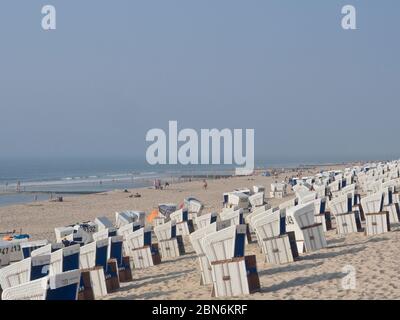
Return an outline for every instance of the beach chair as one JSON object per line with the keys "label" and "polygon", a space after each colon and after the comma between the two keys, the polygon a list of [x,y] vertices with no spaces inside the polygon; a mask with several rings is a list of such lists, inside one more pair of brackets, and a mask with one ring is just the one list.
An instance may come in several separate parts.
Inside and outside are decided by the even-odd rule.
{"label": "beach chair", "polygon": [[301,204],[305,204],[314,201],[317,197],[317,193],[313,191],[308,191],[308,192],[300,194],[298,194],[298,203]]}
{"label": "beach chair", "polygon": [[10,264],[10,257],[12,244],[7,241],[0,241],[0,268],[4,266],[6,266]]}
{"label": "beach chair", "polygon": [[109,238],[109,259],[116,261],[117,266],[118,276],[119,282],[128,282],[132,281],[132,271],[130,265],[130,256],[123,256],[123,236],[114,236]]}
{"label": "beach chair", "polygon": [[211,266],[209,261],[204,251],[201,243],[203,238],[208,234],[218,231],[230,226],[229,222],[214,222],[202,228],[197,230],[190,235],[190,239],[192,246],[196,253],[198,258],[201,273],[200,284],[205,285],[212,284],[212,277]]}
{"label": "beach chair", "polygon": [[94,298],[105,296],[109,292],[115,289],[119,288],[119,283],[117,271],[117,265],[116,261],[108,260],[108,253],[109,239],[104,239],[85,245],[80,248],[80,268],[89,274],[89,280],[85,283],[81,283],[80,291],[84,292],[83,296],[86,296],[85,290],[88,289],[88,295],[91,296],[90,289],[93,291]]}
{"label": "beach chair", "polygon": [[80,280],[80,270],[75,270],[71,271],[65,272],[31,281],[8,288],[3,291],[2,296],[2,300],[77,300]]}
{"label": "beach chair", "polygon": [[313,188],[316,193],[318,198],[324,198],[327,194],[326,189],[326,185],[322,184],[324,185],[318,185],[314,184],[313,187]]}
{"label": "beach chair", "polygon": [[[117,233],[117,229],[108,218],[103,216],[104,217],[99,217],[95,218],[94,222],[97,226],[97,233],[106,230],[108,231],[108,235],[109,237],[116,236]],[[95,241],[97,240],[93,238]],[[94,232],[93,235],[95,234]]]}
{"label": "beach chair", "polygon": [[253,186],[253,193],[257,193],[262,192],[264,193],[265,192],[265,188],[264,186],[256,185],[258,186]]}
{"label": "beach chair", "polygon": [[239,209],[234,211],[229,211],[221,212],[220,215],[220,221],[227,220],[231,221],[231,225],[238,225],[243,224],[245,223],[244,218],[244,214],[243,209]]}
{"label": "beach chair", "polygon": [[152,231],[150,227],[145,227],[125,235],[125,239],[126,251],[128,255],[132,257],[135,268],[141,269],[154,266],[161,263],[160,255],[157,244],[152,244]]}
{"label": "beach chair", "polygon": [[32,281],[47,276],[49,272],[50,259],[50,255],[40,255],[42,256],[30,257],[25,259],[7,266],[0,269],[0,285],[2,290]]}
{"label": "beach chair", "polygon": [[[94,241],[98,241],[102,240],[107,239],[110,237],[110,229],[103,229],[93,234],[93,239]],[[111,229],[111,234],[114,234],[115,231],[116,234],[116,230],[114,231],[114,229]]]}
{"label": "beach chair", "polygon": [[[92,242],[93,240],[93,234],[99,231],[99,227],[95,222],[89,221],[87,222],[79,223],[75,225],[74,226],[75,231],[74,236],[71,241],[81,242],[82,244],[86,244]],[[72,236],[70,235],[66,237],[67,241],[69,236],[70,237]],[[80,238],[82,240],[76,240]]]}
{"label": "beach chair", "polygon": [[74,233],[75,231],[74,227],[73,226],[69,226],[67,227],[57,227],[53,230],[55,231],[56,242],[61,242],[69,235]]}
{"label": "beach chair", "polygon": [[20,244],[24,259],[30,257],[32,251],[33,251],[39,248],[48,244],[49,243],[48,240],[40,240],[36,241],[31,241],[23,242]]}
{"label": "beach chair", "polygon": [[176,228],[176,234],[179,236],[187,236],[192,232],[194,231],[193,221],[189,219],[189,214],[187,209],[180,209],[170,214],[170,219],[175,222]]}
{"label": "beach chair", "polygon": [[197,228],[200,229],[206,227],[211,224],[217,221],[218,214],[216,213],[209,213],[207,214],[203,214],[197,217],[196,220]]}
{"label": "beach chair", "polygon": [[294,232],[286,233],[286,218],[283,211],[282,213],[278,210],[266,215],[263,215],[256,219],[253,224],[259,243],[266,258],[266,262],[272,264],[283,264],[293,262],[298,256],[297,246]]}
{"label": "beach chair", "polygon": [[235,207],[239,208],[246,209],[249,207],[249,197],[247,194],[240,192],[232,192],[228,193],[228,201],[227,206],[230,207]]}
{"label": "beach chair", "polygon": [[389,218],[390,224],[395,224],[399,223],[400,218],[400,214],[399,203],[394,202],[393,195],[394,191],[394,186],[390,186],[385,188],[384,189],[384,198],[383,211],[387,211],[389,215]]}
{"label": "beach chair", "polygon": [[330,212],[326,210],[326,198],[319,198],[317,199],[312,201],[315,207],[315,211],[316,213],[315,218],[315,222],[317,223],[321,223],[323,227],[324,232],[328,232],[327,231],[332,229],[331,216]]}
{"label": "beach chair", "polygon": [[329,203],[330,210],[334,217],[335,217],[337,234],[344,235],[349,233],[362,232],[361,217],[359,211],[355,210],[353,212],[353,199],[351,194],[343,195],[332,199]]}
{"label": "beach chair", "polygon": [[248,243],[252,240],[249,226],[245,222],[243,209],[238,209],[234,211],[224,211],[220,213],[220,220],[223,221],[229,221],[230,225],[246,225],[246,243]]}
{"label": "beach chair", "polygon": [[158,240],[159,247],[162,259],[178,257],[185,254],[185,250],[183,241],[181,236],[176,235],[176,228],[175,221],[170,221],[159,226],[154,227],[154,232]]}
{"label": "beach chair", "polygon": [[193,220],[193,223],[196,223],[196,220],[199,215],[200,215],[202,210],[204,206],[203,205],[200,201],[193,197],[189,197],[184,199],[184,205],[185,207],[188,211],[189,220]]}
{"label": "beach chair", "polygon": [[258,212],[250,217],[248,220],[249,222],[248,224],[250,229],[255,232],[257,239],[258,243],[261,244],[262,242],[262,238],[259,238],[259,234],[256,232],[255,231],[255,226],[257,221],[265,216],[270,215],[278,211],[278,214],[280,211],[284,212],[285,210],[279,210],[279,208],[272,208],[267,210]]}
{"label": "beach chair", "polygon": [[51,253],[50,268],[50,275],[54,275],[60,273],[75,270],[80,268],[80,244],[76,244],[66,247],[62,248]]}
{"label": "beach chair", "polygon": [[249,199],[250,205],[254,208],[259,207],[264,205],[264,192],[259,192],[254,194],[250,196],[249,195],[248,201]]}
{"label": "beach chair", "polygon": [[257,269],[255,256],[244,256],[246,229],[246,225],[234,225],[216,232],[206,235],[203,239],[201,243],[204,252],[211,265],[211,270],[213,282],[213,287],[212,296],[219,297],[245,295],[258,291],[260,288],[260,284]]}
{"label": "beach chair", "polygon": [[287,187],[286,183],[272,183],[271,186],[270,197],[272,198],[276,198],[280,199],[284,198],[287,194]]}
{"label": "beach chair", "polygon": [[137,222],[143,227],[145,226],[145,219],[146,215],[145,212],[141,211],[124,211],[122,212],[117,212],[115,213],[116,221],[116,227],[119,228],[124,225],[132,223]]}
{"label": "beach chair", "polygon": [[328,246],[326,240],[322,225],[321,223],[315,223],[315,208],[314,203],[312,203],[303,204],[290,208],[286,210],[286,228],[287,232],[294,232],[299,253],[314,251]]}
{"label": "beach chair", "polygon": [[365,227],[365,234],[369,236],[369,235],[373,235],[380,234],[390,231],[390,225],[389,214],[387,211],[383,211],[384,196],[384,192],[379,192],[368,196],[361,199],[361,205],[363,208],[366,220]]}
{"label": "beach chair", "polygon": [[20,261],[24,259],[21,247],[21,243],[26,242],[28,242],[28,239],[24,238],[26,239],[14,239],[11,241],[4,241],[0,240],[0,267],[3,266],[7,265],[11,263]]}
{"label": "beach chair", "polygon": [[263,204],[265,205],[255,208],[253,208],[252,211],[245,216],[244,217],[245,223],[249,225],[250,231],[251,233],[253,230],[251,224],[251,219],[259,214],[261,214],[266,211],[272,208],[271,207],[271,206],[267,204]]}

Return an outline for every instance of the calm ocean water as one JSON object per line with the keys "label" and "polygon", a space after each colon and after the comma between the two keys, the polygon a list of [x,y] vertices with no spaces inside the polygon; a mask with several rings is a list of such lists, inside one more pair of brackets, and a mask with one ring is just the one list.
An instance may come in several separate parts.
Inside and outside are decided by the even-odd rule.
{"label": "calm ocean water", "polygon": [[[74,194],[108,191],[111,190],[152,186],[155,178],[159,178],[162,180],[177,179],[181,176],[187,176],[199,174],[212,174],[219,175],[232,174],[234,170],[233,166],[200,165],[196,166],[151,166],[142,161],[134,159],[100,159],[96,158],[88,159],[23,159],[0,159],[0,206],[21,203],[31,202],[35,200],[45,200],[50,198],[50,193],[66,196]],[[296,159],[288,161],[277,158],[257,162],[255,167],[293,167],[303,164],[317,164],[326,163],[326,161],[300,161]],[[16,193],[17,188],[24,192]]]}
{"label": "calm ocean water", "polygon": [[[208,174],[230,174],[234,171],[230,167],[218,166],[150,166],[138,160],[120,159],[9,159],[0,161],[0,206],[31,202],[35,200],[48,200],[51,193],[66,196],[73,194],[93,193],[118,189],[127,189],[152,186],[155,178],[163,180],[177,179],[183,175]],[[24,192],[16,193],[17,189]]]}

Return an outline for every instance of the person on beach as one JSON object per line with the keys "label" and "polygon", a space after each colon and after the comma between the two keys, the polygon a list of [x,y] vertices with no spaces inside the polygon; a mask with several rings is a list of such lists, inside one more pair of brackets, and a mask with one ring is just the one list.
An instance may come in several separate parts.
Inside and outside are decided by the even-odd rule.
{"label": "person on beach", "polygon": [[208,185],[205,179],[203,181],[203,186],[204,190],[207,190]]}
{"label": "person on beach", "polygon": [[169,188],[169,184],[166,180],[164,187],[166,190],[168,186]]}

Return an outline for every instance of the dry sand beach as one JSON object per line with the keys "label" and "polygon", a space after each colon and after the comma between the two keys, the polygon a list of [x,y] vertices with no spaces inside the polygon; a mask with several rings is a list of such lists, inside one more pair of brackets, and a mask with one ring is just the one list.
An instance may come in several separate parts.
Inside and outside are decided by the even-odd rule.
{"label": "dry sand beach", "polygon": [[[264,263],[264,259],[255,243],[247,245],[246,254],[256,254],[258,271],[261,284],[261,292],[241,298],[250,299],[400,299],[400,276],[398,272],[400,261],[400,250],[398,246],[400,233],[396,231],[379,236],[367,237],[360,233],[341,237],[336,235],[334,230],[327,233],[329,247],[320,251],[302,255],[299,260],[289,265],[274,266]],[[166,190],[157,190],[146,188],[131,190],[129,194],[119,190],[106,193],[64,198],[64,202],[39,202],[16,205],[0,208],[0,225],[2,230],[22,229],[23,233],[29,233],[33,239],[47,239],[54,240],[54,228],[72,223],[91,220],[99,216],[106,216],[113,220],[115,212],[129,209],[149,212],[160,203],[171,202],[181,203],[186,196],[194,196],[205,204],[204,212],[220,211],[222,207],[222,193],[240,187],[251,187],[255,185],[264,185],[268,189],[275,178],[256,175],[249,177],[236,177],[208,181],[208,190],[203,190],[201,181],[186,182],[172,185]],[[187,255],[144,270],[134,270],[134,282],[121,285],[121,289],[107,296],[106,299],[211,299],[211,286],[200,286],[200,275],[198,262],[188,240],[184,239]],[[356,289],[346,290],[341,287],[347,265],[355,268]],[[268,199],[269,203],[276,205],[294,196],[290,195],[284,199]],[[303,175],[315,173],[322,168],[301,171]],[[276,180],[281,180],[293,173],[282,172]],[[141,194],[141,198],[130,198],[129,195],[137,192]],[[344,166],[329,167],[323,169],[343,168]]]}

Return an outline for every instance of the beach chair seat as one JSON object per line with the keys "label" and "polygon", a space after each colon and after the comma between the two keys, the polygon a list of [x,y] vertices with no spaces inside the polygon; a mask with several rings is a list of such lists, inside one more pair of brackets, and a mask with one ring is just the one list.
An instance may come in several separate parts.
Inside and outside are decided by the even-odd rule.
{"label": "beach chair seat", "polygon": [[236,207],[240,209],[247,209],[249,206],[249,197],[247,194],[240,192],[232,192],[228,193],[228,201],[227,206],[230,207]]}
{"label": "beach chair seat", "polygon": [[266,262],[272,264],[285,264],[293,262],[298,256],[297,247],[294,232],[290,232],[285,234],[270,238],[264,238],[262,244],[263,242],[263,250],[265,254],[266,258]]}
{"label": "beach chair seat", "polygon": [[336,224],[337,234],[342,235],[348,234],[350,233],[361,232],[362,230],[361,220],[358,214],[358,212],[349,212],[347,213],[337,214],[335,217]]}
{"label": "beach chair seat", "polygon": [[177,222],[176,225],[176,234],[179,236],[187,236],[194,232],[194,227],[192,219],[187,221]]}
{"label": "beach chair seat", "polygon": [[318,223],[314,223],[316,224],[308,226],[302,228],[302,229],[304,236],[305,251],[310,252],[318,250],[327,247],[327,244],[322,224]]}
{"label": "beach chair seat", "polygon": [[72,240],[69,238],[73,235],[68,235],[66,238],[67,240],[78,242],[85,244],[89,243],[93,241],[93,234],[99,231],[99,225],[94,222],[89,221],[87,222],[79,223],[73,226],[75,230],[73,236]]}
{"label": "beach chair seat", "polygon": [[197,217],[196,220],[196,224],[198,229],[200,229],[206,227],[211,224],[217,221],[218,214],[216,213],[206,213],[208,214],[203,214]]}
{"label": "beach chair seat", "polygon": [[119,228],[124,225],[136,222],[140,224],[142,228],[143,227],[145,226],[145,221],[146,213],[142,211],[125,211],[121,212],[117,212],[115,213],[116,223],[116,227]]}
{"label": "beach chair seat", "polygon": [[385,196],[386,196],[384,192],[379,191],[375,193],[361,199],[361,205],[364,211],[366,221],[365,222],[365,234],[369,236],[369,235],[373,235],[380,234],[390,231],[390,217],[388,211],[383,211]]}
{"label": "beach chair seat", "polygon": [[187,236],[194,231],[193,221],[189,219],[189,213],[187,209],[180,209],[170,214],[170,219],[175,222],[176,226],[176,234],[179,236]]}
{"label": "beach chair seat", "polygon": [[246,232],[246,225],[234,225],[204,236],[201,242],[202,249],[211,265],[211,270],[213,282],[213,288],[212,295],[217,297],[242,295],[252,293],[259,289],[259,282],[256,264],[256,260],[255,256],[244,257],[244,253]]}
{"label": "beach chair seat", "polygon": [[253,191],[254,193],[265,192],[265,187],[260,185],[256,185],[258,186],[253,186]]}
{"label": "beach chair seat", "polygon": [[78,291],[80,279],[80,270],[74,270],[42,278],[5,289],[2,294],[2,299],[5,300],[77,300],[78,296]]}
{"label": "beach chair seat", "polygon": [[196,216],[200,214],[202,209],[203,209],[203,204],[197,199],[193,197],[188,197],[184,199],[184,204],[187,209],[189,213],[195,214]]}
{"label": "beach chair seat", "polygon": [[23,242],[21,243],[21,247],[24,259],[29,258],[31,254],[31,252],[39,248],[48,244],[50,242],[47,240],[39,240],[37,241],[31,241]]}
{"label": "beach chair seat", "polygon": [[6,266],[10,264],[10,260],[12,244],[7,241],[1,241],[0,244],[0,267]]}
{"label": "beach chair seat", "polygon": [[[80,248],[80,263],[81,269],[90,273],[91,286],[93,291],[93,294],[95,298],[103,296],[112,291],[119,288],[118,267],[116,259],[109,259],[109,239],[104,239],[85,245]],[[85,289],[83,281],[81,281],[80,291],[84,291]]]}
{"label": "beach chair seat", "polygon": [[314,203],[315,209],[316,214],[315,215],[314,221],[317,223],[321,223],[323,226],[324,232],[328,232],[327,231],[332,229],[331,216],[330,212],[326,210],[326,198],[319,198],[311,202],[313,202]]}
{"label": "beach chair seat", "polygon": [[304,227],[311,226],[315,224],[315,207],[313,203],[309,202],[310,203],[297,205],[285,209],[286,217],[285,216],[286,224],[286,232],[294,232],[298,251],[299,254],[305,252],[305,244],[304,233],[302,229]]}
{"label": "beach chair seat", "polygon": [[389,212],[385,211],[381,211],[383,212],[373,213],[366,213],[365,233],[368,237],[369,236],[385,233],[390,231],[390,223]]}
{"label": "beach chair seat", "polygon": [[41,255],[43,256],[30,257],[18,262],[12,264],[4,268],[0,269],[0,287],[4,290],[8,288],[12,287],[45,277],[49,274],[50,255]]}
{"label": "beach chair seat", "polygon": [[248,295],[256,292],[260,290],[260,283],[257,271],[256,258],[253,254],[252,256],[240,257],[236,257],[228,260],[211,262],[212,275],[214,286],[213,284],[212,297],[226,297]]}
{"label": "beach chair seat", "polygon": [[223,221],[230,221],[231,225],[238,225],[245,224],[244,216],[244,212],[243,209],[237,209],[239,210],[229,211],[224,211],[220,213],[220,220]]}
{"label": "beach chair seat", "polygon": [[154,227],[159,226],[165,223],[166,222],[166,218],[163,216],[158,216],[153,218],[152,223]]}
{"label": "beach chair seat", "polygon": [[398,203],[391,203],[393,204],[384,205],[382,210],[388,212],[389,216],[389,220],[390,224],[398,224],[400,221],[400,208]]}
{"label": "beach chair seat", "polygon": [[284,211],[273,211],[266,215],[259,216],[259,218],[255,220],[253,224],[259,244],[266,259],[266,263],[277,264],[283,264],[291,262],[298,257],[298,254],[295,236],[293,232],[286,233],[286,219]]}
{"label": "beach chair seat", "polygon": [[161,257],[162,259],[178,257],[185,254],[185,250],[183,241],[182,236],[178,236],[176,230],[176,225],[175,221],[171,220],[170,221],[154,228],[154,232],[158,240],[158,244],[160,251]]}
{"label": "beach chair seat", "polygon": [[[103,216],[104,217],[99,217],[95,218],[94,222],[97,226],[97,230],[96,233],[106,230],[108,231],[108,236],[111,237],[116,235],[117,233],[117,229],[108,218]],[[94,232],[93,235],[95,234]]]}
{"label": "beach chair seat", "polygon": [[163,260],[167,258],[175,258],[181,256],[185,254],[185,250],[183,241],[181,236],[175,236],[177,237],[165,240],[161,240],[159,241],[159,245],[161,256]]}
{"label": "beach chair seat", "polygon": [[69,226],[67,227],[57,227],[53,230],[55,231],[56,242],[61,242],[69,235],[74,233],[75,231],[74,227],[73,226]]}
{"label": "beach chair seat", "polygon": [[107,289],[104,269],[103,266],[96,266],[96,252],[97,242],[105,242],[108,246],[108,239],[97,241],[81,247],[80,250],[80,268],[82,271],[82,273],[79,290],[79,299],[81,300],[85,299],[90,300],[99,298],[107,295]]}
{"label": "beach chair seat", "polygon": [[250,196],[249,197],[248,199],[251,206],[254,207],[259,207],[263,205],[264,205],[264,192],[258,192]]}
{"label": "beach chair seat", "polygon": [[142,269],[150,267],[157,265],[161,263],[161,259],[158,247],[158,244],[153,244],[149,245],[146,245],[142,247],[136,248],[132,248],[130,251],[130,256],[131,256],[133,260],[134,266],[136,269]]}
{"label": "beach chair seat", "polygon": [[197,230],[190,235],[190,239],[192,246],[196,253],[199,261],[200,270],[201,274],[200,283],[201,285],[205,285],[212,284],[212,277],[211,266],[207,257],[204,251],[201,243],[204,236],[211,233],[218,231],[230,226],[230,222],[223,221],[221,222],[214,222],[202,228]]}
{"label": "beach chair seat", "polygon": [[384,201],[382,211],[388,211],[390,224],[396,224],[400,222],[400,214],[399,203],[395,202],[393,194],[394,194],[394,187],[386,187],[385,190],[384,197]]}
{"label": "beach chair seat", "polygon": [[3,257],[3,265],[7,265],[10,263],[17,262],[23,260],[24,258],[21,247],[21,243],[28,242],[28,241],[27,237],[23,239],[14,239],[11,241],[1,241],[0,239],[0,268],[2,265],[2,255],[6,255],[8,257]]}
{"label": "beach chair seat", "polygon": [[[128,282],[132,281],[132,271],[130,265],[130,256],[123,256],[123,236],[115,236],[110,238],[110,242],[109,259],[115,259],[117,263],[117,269],[119,282]],[[118,284],[113,284],[116,286]],[[119,283],[118,286],[119,288]]]}

